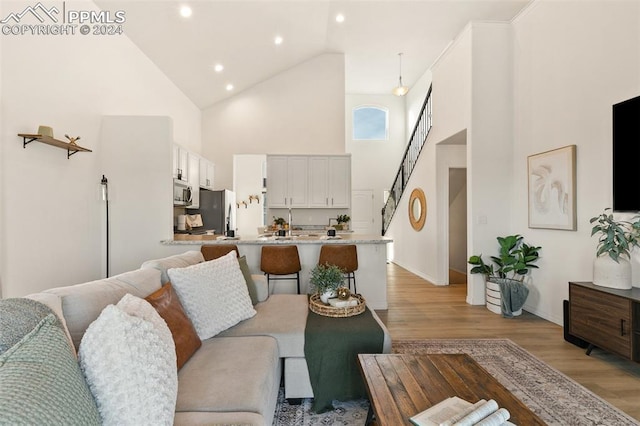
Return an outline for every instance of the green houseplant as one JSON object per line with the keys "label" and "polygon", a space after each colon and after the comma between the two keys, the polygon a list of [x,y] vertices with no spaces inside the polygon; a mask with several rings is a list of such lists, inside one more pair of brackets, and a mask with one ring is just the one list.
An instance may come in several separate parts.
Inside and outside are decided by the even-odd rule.
{"label": "green houseplant", "polygon": [[532,246],[523,242],[523,237],[517,234],[504,237],[496,237],[499,244],[499,255],[489,257],[494,263],[488,265],[483,260],[481,255],[472,255],[467,262],[474,266],[469,273],[482,273],[488,281],[492,278],[506,278],[522,282],[529,270],[539,268],[534,263],[538,260],[541,247]]}
{"label": "green houseplant", "polygon": [[342,215],[338,215],[336,219],[337,223],[335,227],[336,229],[341,230],[345,228],[350,220],[351,220],[350,216],[344,214]]}
{"label": "green houseplant", "polygon": [[[522,235],[516,234],[503,237],[497,237],[499,252],[497,256],[490,256],[492,263],[488,264],[484,262],[482,255],[472,255],[467,262],[473,266],[469,273],[478,273],[484,275],[487,286],[487,294],[494,290],[498,292],[503,316],[508,317],[519,315],[529,293],[529,289],[523,284],[524,277],[528,274],[531,269],[539,269],[535,264],[538,260],[541,247],[524,243]],[[498,285],[493,287],[490,283]]]}
{"label": "green houseplant", "polygon": [[618,220],[614,216],[611,208],[605,208],[601,214],[590,219],[592,225],[591,236],[598,235],[598,241],[596,255],[593,265],[593,283],[600,286],[624,289],[632,288],[631,273],[630,252],[635,247],[640,247],[640,215],[636,215],[630,220]]}
{"label": "green houseplant", "polygon": [[286,222],[284,218],[280,217],[275,217],[274,215],[273,220],[274,225],[282,227],[284,226]]}
{"label": "green houseplant", "polygon": [[335,265],[329,264],[318,264],[311,270],[310,279],[311,288],[319,294],[323,303],[328,303],[328,299],[337,295],[336,290],[344,284],[344,274],[341,268]]}
{"label": "green houseplant", "polygon": [[615,220],[610,208],[606,208],[601,214],[590,219],[590,223],[593,224],[591,236],[599,234],[596,256],[607,255],[616,262],[620,261],[620,255],[630,259],[630,250],[634,247],[640,247],[640,215],[634,216],[635,221]]}

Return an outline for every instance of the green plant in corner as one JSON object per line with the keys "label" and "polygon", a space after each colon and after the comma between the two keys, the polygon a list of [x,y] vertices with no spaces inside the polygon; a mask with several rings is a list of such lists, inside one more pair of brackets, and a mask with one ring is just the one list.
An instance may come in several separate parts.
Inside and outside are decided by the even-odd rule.
{"label": "green plant in corner", "polygon": [[335,291],[344,284],[344,274],[341,268],[335,265],[329,264],[318,264],[311,270],[310,277],[310,282],[311,286],[317,293],[322,294],[328,291]]}
{"label": "green plant in corner", "polygon": [[503,237],[496,237],[499,244],[499,255],[489,257],[494,264],[486,264],[481,255],[472,255],[467,262],[474,266],[470,271],[471,274],[478,273],[483,274],[488,282],[493,278],[506,278],[522,282],[530,269],[536,269],[539,267],[534,264],[539,258],[540,246],[535,246],[524,243],[521,235],[516,234]]}
{"label": "green plant in corner", "polygon": [[590,219],[590,223],[594,224],[592,228],[591,235],[599,234],[596,257],[606,254],[612,259],[619,263],[620,255],[630,259],[630,251],[635,247],[640,247],[640,215],[637,215],[632,218],[633,221],[619,220],[615,220],[610,208],[606,208],[601,214]]}

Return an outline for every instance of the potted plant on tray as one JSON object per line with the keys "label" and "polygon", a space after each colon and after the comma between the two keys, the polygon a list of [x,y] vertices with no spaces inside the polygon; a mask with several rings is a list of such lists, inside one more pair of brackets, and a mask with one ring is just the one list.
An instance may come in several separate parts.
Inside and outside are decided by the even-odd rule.
{"label": "potted plant on tray", "polygon": [[318,293],[322,302],[328,305],[328,299],[337,296],[337,289],[343,285],[344,281],[344,274],[341,268],[335,265],[329,264],[318,264],[311,270],[310,279],[311,288]]}
{"label": "potted plant on tray", "polygon": [[635,247],[640,247],[640,215],[635,216],[630,220],[615,220],[610,208],[606,208],[601,214],[590,219],[590,223],[593,224],[591,236],[599,234],[596,256],[593,265],[593,283],[600,286],[623,289],[632,289],[631,274],[630,251]]}
{"label": "potted plant on tray", "polygon": [[[534,263],[538,260],[541,247],[525,244],[521,235],[516,234],[497,238],[499,245],[499,255],[489,257],[494,264],[486,264],[481,255],[472,255],[467,262],[474,266],[469,272],[483,274],[487,283],[487,288],[499,290],[501,309],[503,316],[508,317],[519,315],[529,293],[529,289],[524,285],[523,281],[529,270],[539,268]],[[490,282],[498,285],[491,287]]]}

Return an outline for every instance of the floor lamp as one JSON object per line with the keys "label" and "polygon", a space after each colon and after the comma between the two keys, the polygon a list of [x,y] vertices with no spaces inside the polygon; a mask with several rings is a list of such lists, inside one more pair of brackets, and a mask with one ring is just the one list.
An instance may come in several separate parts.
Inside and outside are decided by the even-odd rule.
{"label": "floor lamp", "polygon": [[109,209],[108,186],[108,181],[104,174],[102,177],[101,181],[102,193],[102,200],[105,201],[106,221],[106,277],[109,277],[109,216]]}

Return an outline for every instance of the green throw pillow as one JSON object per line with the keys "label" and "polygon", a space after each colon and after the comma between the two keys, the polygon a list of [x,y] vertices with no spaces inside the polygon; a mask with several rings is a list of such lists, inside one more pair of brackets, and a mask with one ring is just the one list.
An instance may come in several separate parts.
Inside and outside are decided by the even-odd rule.
{"label": "green throw pillow", "polygon": [[252,277],[246,260],[246,256],[242,256],[238,259],[240,268],[244,277],[252,304],[255,305],[258,303],[258,294],[256,285]]}
{"label": "green throw pillow", "polygon": [[55,315],[50,313],[16,344],[0,355],[0,405],[2,413],[0,423],[14,425],[20,424],[47,425],[101,425],[101,420],[96,404],[85,380],[70,344]]}
{"label": "green throw pillow", "polygon": [[[26,298],[9,298],[0,300],[0,353],[3,353],[16,344],[48,315],[54,313],[49,307],[37,301]],[[61,323],[58,324],[62,327]]]}

